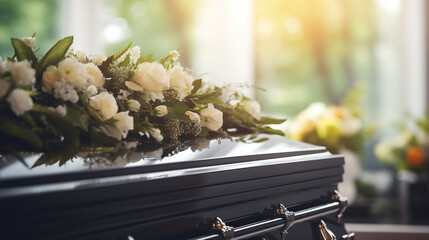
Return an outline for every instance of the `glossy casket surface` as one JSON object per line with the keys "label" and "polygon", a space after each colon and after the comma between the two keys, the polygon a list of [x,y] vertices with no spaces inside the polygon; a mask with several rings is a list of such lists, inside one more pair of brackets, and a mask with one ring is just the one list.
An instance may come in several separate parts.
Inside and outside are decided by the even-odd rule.
{"label": "glossy casket surface", "polygon": [[[39,166],[32,169],[10,156],[3,156],[0,167],[0,239],[125,239],[129,236],[139,239],[179,239],[199,235],[197,225],[205,222],[207,218],[219,217],[226,221],[234,222],[241,218],[257,213],[274,203],[282,203],[291,208],[316,202],[336,189],[338,183],[342,181],[344,160],[342,156],[329,154],[325,148],[293,141],[279,136],[263,136],[269,138],[267,142],[253,143],[238,142],[225,139],[220,141],[212,140],[206,149],[193,151],[188,149],[158,161],[149,154],[131,152],[113,162],[100,161],[93,159],[77,158],[61,166]],[[30,166],[36,161],[37,156],[26,156],[25,161]]]}

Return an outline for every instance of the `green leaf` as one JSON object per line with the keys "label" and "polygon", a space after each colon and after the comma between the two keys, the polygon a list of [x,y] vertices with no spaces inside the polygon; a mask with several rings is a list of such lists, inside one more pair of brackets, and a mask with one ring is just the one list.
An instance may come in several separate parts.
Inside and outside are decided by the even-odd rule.
{"label": "green leaf", "polygon": [[119,67],[125,67],[129,65],[130,65],[130,54],[127,54],[127,55],[123,61],[118,64]]}
{"label": "green leaf", "polygon": [[40,137],[30,128],[22,124],[19,124],[15,119],[4,117],[0,117],[0,132],[2,132],[10,136],[17,138],[30,145],[36,149],[40,149],[43,147],[43,143]]}
{"label": "green leaf", "polygon": [[288,119],[277,119],[266,117],[261,117],[261,118],[258,122],[263,125],[274,124],[280,124],[286,121]]}
{"label": "green leaf", "polygon": [[11,41],[15,51],[15,54],[19,62],[20,61],[27,60],[31,62],[33,68],[37,68],[38,64],[38,61],[31,48],[27,46],[24,42],[19,39],[15,38],[11,38]]}
{"label": "green leaf", "polygon": [[193,85],[192,92],[191,90],[191,95],[195,94],[201,87],[202,85],[202,79],[196,79],[198,80],[194,80]]}
{"label": "green leaf", "polygon": [[259,128],[260,132],[263,133],[275,134],[283,136],[285,135],[283,131],[274,129],[270,127],[266,126],[267,127],[263,127]]}
{"label": "green leaf", "polygon": [[224,102],[217,97],[213,96],[209,96],[207,97],[201,98],[196,101],[199,103],[209,103],[220,104],[224,104]]}
{"label": "green leaf", "polygon": [[65,38],[58,41],[40,60],[37,72],[37,76],[39,76],[44,72],[47,67],[51,65],[55,65],[55,66],[63,59],[69,48],[73,42],[73,38],[74,37],[70,36]]}
{"label": "green leaf", "polygon": [[174,104],[173,107],[174,110],[179,113],[183,113],[183,114],[187,111],[189,110],[188,106],[182,102],[178,102]]}
{"label": "green leaf", "polygon": [[126,47],[117,53],[113,55],[113,61],[114,61],[119,58],[131,47],[132,43],[131,41]]}
{"label": "green leaf", "polygon": [[144,62],[149,62],[149,63],[157,61],[153,58],[153,54],[150,54],[145,57],[141,57],[137,60],[136,65],[138,65]]}

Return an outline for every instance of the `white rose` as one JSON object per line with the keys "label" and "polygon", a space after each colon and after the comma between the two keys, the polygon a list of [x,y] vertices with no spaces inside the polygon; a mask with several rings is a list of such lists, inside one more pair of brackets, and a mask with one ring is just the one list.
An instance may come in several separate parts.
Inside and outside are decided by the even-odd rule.
{"label": "white rose", "polygon": [[187,96],[191,93],[192,89],[192,87],[193,77],[186,73],[180,65],[176,65],[168,71],[170,78],[170,88],[176,90],[179,97],[179,98],[183,98]]}
{"label": "white rose", "polygon": [[200,115],[202,126],[206,127],[210,130],[212,131],[216,131],[222,127],[223,123],[223,112],[222,112],[217,109],[215,109],[212,103],[210,103],[207,108],[203,109],[200,111]]}
{"label": "white rose", "polygon": [[161,142],[163,139],[163,137],[161,133],[160,129],[154,128],[150,129],[149,128],[149,133],[157,142]]}
{"label": "white rose", "polygon": [[133,130],[134,128],[134,121],[133,117],[128,115],[129,113],[129,111],[124,112],[116,113],[113,117],[116,121],[115,123],[114,121],[114,126],[120,130],[123,138],[126,138],[129,130]]}
{"label": "white rose", "polygon": [[177,50],[173,50],[172,52],[171,50],[169,54],[173,61],[177,61],[180,55],[178,51]]}
{"label": "white rose", "polygon": [[158,117],[162,117],[165,116],[168,112],[167,107],[164,105],[160,105],[156,107],[155,108],[156,114],[154,114]]}
{"label": "white rose", "polygon": [[188,111],[186,111],[185,114],[186,115],[190,118],[191,121],[195,122],[195,121],[199,123],[201,122],[201,120],[198,114],[194,112]]}
{"label": "white rose", "polygon": [[51,92],[53,87],[54,83],[60,81],[61,77],[60,73],[57,67],[50,64],[43,74],[42,81],[42,90],[46,92]]}
{"label": "white rose", "polygon": [[34,52],[35,48],[35,38],[31,37],[25,37],[20,40],[23,42],[24,42],[24,44],[31,48]]}
{"label": "white rose", "polygon": [[9,90],[10,86],[11,86],[10,82],[9,82],[5,80],[0,78],[0,99],[4,97]]}
{"label": "white rose", "polygon": [[129,111],[130,110],[136,112],[140,109],[141,105],[137,100],[132,99],[127,101]]}
{"label": "white rose", "polygon": [[10,104],[12,110],[17,116],[21,115],[32,108],[33,106],[33,102],[29,95],[23,90],[21,89],[14,89],[9,95],[7,99],[7,100]]}
{"label": "white rose", "polygon": [[89,63],[87,64],[86,65],[86,70],[87,74],[93,78],[93,85],[97,87],[101,87],[104,86],[105,82],[105,79],[102,73],[98,67],[94,64],[93,63]]}
{"label": "white rose", "polygon": [[18,86],[27,86],[33,84],[35,81],[35,75],[36,71],[32,68],[30,64],[31,63],[26,60],[21,61],[13,63],[10,69],[12,77]]}
{"label": "white rose", "polygon": [[169,89],[170,85],[170,79],[168,74],[164,67],[161,64],[154,62],[150,63],[146,62],[140,64],[134,74],[132,78],[131,87],[128,83],[127,86],[133,90],[142,92],[146,90],[147,91],[151,91],[155,93],[161,93],[161,91]]}
{"label": "white rose", "polygon": [[243,100],[238,106],[238,108],[246,112],[252,116],[254,118],[258,120],[260,120],[261,116],[260,115],[261,111],[261,107],[259,103],[259,102],[251,100]]}
{"label": "white rose", "polygon": [[93,78],[87,74],[85,64],[83,64],[72,58],[68,58],[59,63],[59,70],[62,78],[68,83],[72,86],[81,89],[90,85],[94,82]]}
{"label": "white rose", "polygon": [[117,113],[118,109],[118,107],[115,99],[113,95],[112,95],[107,92],[102,92],[90,98],[90,106],[94,108],[99,113],[102,120],[106,120],[111,118]]}

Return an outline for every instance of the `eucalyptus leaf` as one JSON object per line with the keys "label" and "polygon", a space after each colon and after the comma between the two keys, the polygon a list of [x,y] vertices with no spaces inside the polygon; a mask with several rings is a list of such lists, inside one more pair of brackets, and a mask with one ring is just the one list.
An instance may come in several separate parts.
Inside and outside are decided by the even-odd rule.
{"label": "eucalyptus leaf", "polygon": [[38,64],[38,61],[31,48],[25,44],[22,40],[15,38],[11,38],[11,41],[15,51],[15,54],[19,62],[20,61],[27,60],[31,62],[33,68],[37,68]]}
{"label": "eucalyptus leaf", "polygon": [[251,141],[254,143],[259,143],[264,142],[270,139],[268,138],[264,137],[266,138],[262,138]]}
{"label": "eucalyptus leaf", "polygon": [[261,117],[261,118],[258,122],[261,124],[265,125],[272,124],[280,124],[288,120],[286,119],[277,119],[266,117]]}
{"label": "eucalyptus leaf", "polygon": [[47,67],[51,65],[58,65],[59,62],[63,59],[69,48],[73,42],[73,36],[69,36],[58,41],[40,60],[37,72],[37,76],[41,76]]}
{"label": "eucalyptus leaf", "polygon": [[153,58],[153,54],[150,54],[144,57],[141,57],[137,60],[136,65],[138,65],[144,62],[149,62],[149,63],[157,61]]}
{"label": "eucalyptus leaf", "polygon": [[266,127],[259,128],[260,132],[265,133],[271,134],[275,134],[283,136],[285,135],[283,131],[275,129],[274,129],[268,126],[264,126]]}

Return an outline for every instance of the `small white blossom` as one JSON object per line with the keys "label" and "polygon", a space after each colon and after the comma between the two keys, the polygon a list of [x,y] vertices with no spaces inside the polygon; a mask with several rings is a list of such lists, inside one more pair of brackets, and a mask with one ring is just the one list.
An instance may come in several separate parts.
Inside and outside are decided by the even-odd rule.
{"label": "small white blossom", "polygon": [[35,75],[36,71],[32,68],[30,62],[26,61],[28,60],[24,60],[22,61],[13,63],[10,69],[12,77],[17,85],[20,86],[28,86],[34,83],[35,81]]}
{"label": "small white blossom", "polygon": [[11,85],[11,83],[5,80],[0,78],[0,99],[4,97],[9,90],[9,89]]}
{"label": "small white blossom", "polygon": [[67,111],[66,107],[62,105],[59,105],[55,108],[51,107],[47,108],[54,112],[58,113],[60,116],[65,117],[67,115]]}
{"label": "small white blossom", "polygon": [[59,81],[61,80],[61,76],[59,71],[57,67],[50,64],[43,74],[42,79],[42,90],[46,92],[51,92],[53,87],[54,83]]}
{"label": "small white blossom", "polygon": [[173,50],[172,52],[171,50],[169,54],[173,61],[177,61],[178,60],[180,55],[178,51],[177,50]]}
{"label": "small white blossom", "polygon": [[137,100],[132,99],[127,101],[128,109],[132,111],[136,112],[140,109],[141,105]]}
{"label": "small white blossom", "polygon": [[97,94],[98,92],[97,88],[95,87],[97,86],[92,85],[90,86],[86,89],[86,93],[89,94],[87,95],[91,97]]}
{"label": "small white blossom", "polygon": [[88,56],[87,55],[87,59],[90,60],[88,61],[98,66],[100,66],[107,58],[107,57],[103,55],[92,54]]}
{"label": "small white blossom", "polygon": [[168,112],[167,107],[164,105],[160,105],[156,107],[155,108],[156,114],[154,114],[158,117],[162,117],[165,116]]}
{"label": "small white blossom", "polygon": [[117,99],[120,100],[128,100],[128,96],[132,95],[130,94],[132,93],[126,90],[120,89],[119,92],[118,96],[117,94]]}
{"label": "small white blossom", "polygon": [[152,128],[149,130],[149,134],[158,142],[161,142],[163,139],[163,137],[161,133],[160,129],[156,128]]}
{"label": "small white blossom", "polygon": [[190,111],[186,111],[185,114],[186,115],[190,118],[191,121],[199,123],[201,122],[201,120],[198,114],[194,112]]}
{"label": "small white blossom", "polygon": [[207,108],[203,109],[200,111],[200,115],[202,126],[206,127],[210,130],[212,131],[216,131],[222,127],[223,123],[223,112],[222,112],[217,109],[213,107],[215,106],[211,103],[209,103]]}
{"label": "small white blossom", "polygon": [[78,50],[74,51],[74,53],[73,53],[76,59],[81,63],[87,63],[87,59],[86,54],[87,53]]}
{"label": "small white blossom", "polygon": [[53,89],[54,97],[58,99],[61,99],[65,101],[69,101],[73,103],[76,103],[79,99],[79,97],[76,91],[72,86],[67,83],[62,81],[58,81],[53,84]]}
{"label": "small white blossom", "polygon": [[25,37],[20,40],[23,42],[34,51],[35,49],[35,37]]}
{"label": "small white blossom", "polygon": [[30,96],[24,90],[20,89],[14,89],[9,95],[7,99],[8,102],[10,103],[11,109],[17,116],[21,115],[32,108],[33,106],[33,102]]}
{"label": "small white blossom", "polygon": [[94,108],[99,114],[101,118],[101,120],[106,120],[112,118],[118,111],[118,107],[115,99],[114,96],[107,92],[102,92],[90,98],[90,106]]}
{"label": "small white blossom", "polygon": [[129,49],[116,60],[115,61],[114,63],[118,64],[122,62],[129,56],[130,63],[135,64],[136,64],[138,60],[141,56],[141,51],[139,46],[135,46]]}

